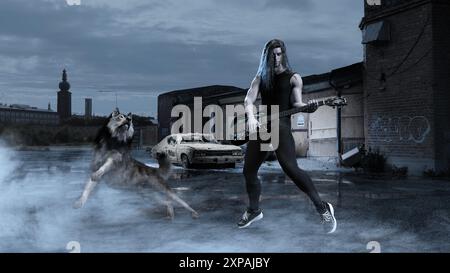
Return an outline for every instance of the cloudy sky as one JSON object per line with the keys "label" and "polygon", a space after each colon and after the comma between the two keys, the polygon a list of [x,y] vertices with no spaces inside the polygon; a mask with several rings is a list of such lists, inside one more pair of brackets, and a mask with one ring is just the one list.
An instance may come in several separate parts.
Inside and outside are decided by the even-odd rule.
{"label": "cloudy sky", "polygon": [[257,69],[261,49],[265,42],[273,38],[280,38],[285,41],[292,67],[303,76],[323,73],[335,68],[352,64],[362,60],[361,34],[358,25],[363,15],[363,0],[163,0],[81,0],[81,5],[68,5],[72,0],[0,0],[0,102],[9,104],[20,103],[45,108],[49,102],[56,109],[56,92],[63,68],[67,68],[72,94],[72,108],[74,113],[84,113],[84,97],[93,97],[94,114],[108,114],[115,105],[115,94],[117,94],[119,107],[124,111],[155,116],[157,95],[172,90],[219,84],[247,88]]}

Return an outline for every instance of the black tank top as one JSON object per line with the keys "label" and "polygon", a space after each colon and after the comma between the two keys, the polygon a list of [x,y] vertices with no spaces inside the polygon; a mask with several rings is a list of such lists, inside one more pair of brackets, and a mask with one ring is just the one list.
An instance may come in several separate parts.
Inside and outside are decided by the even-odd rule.
{"label": "black tank top", "polygon": [[[291,94],[292,88],[290,82],[291,77],[296,73],[294,72],[286,70],[281,73],[274,76],[273,86],[273,90],[262,90],[261,95],[261,104],[266,105],[268,110],[268,114],[272,114],[271,113],[270,105],[279,105],[279,112],[288,110],[292,108],[291,99]],[[280,123],[282,123],[290,125],[290,117],[289,116],[280,118]]]}

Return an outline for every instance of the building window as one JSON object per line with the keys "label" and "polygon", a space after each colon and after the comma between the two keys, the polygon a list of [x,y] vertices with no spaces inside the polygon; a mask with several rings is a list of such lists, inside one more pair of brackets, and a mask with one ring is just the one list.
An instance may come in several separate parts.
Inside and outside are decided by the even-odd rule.
{"label": "building window", "polygon": [[365,26],[362,32],[363,33],[363,37],[362,44],[368,44],[381,43],[390,41],[390,28],[388,22],[384,21],[380,21],[374,23],[368,24]]}

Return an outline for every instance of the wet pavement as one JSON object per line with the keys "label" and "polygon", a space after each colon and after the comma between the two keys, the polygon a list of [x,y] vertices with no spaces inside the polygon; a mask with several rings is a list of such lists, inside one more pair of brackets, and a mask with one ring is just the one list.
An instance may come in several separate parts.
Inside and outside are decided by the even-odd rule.
{"label": "wet pavement", "polygon": [[[47,151],[15,151],[0,146],[0,252],[69,252],[66,248],[71,241],[79,243],[81,252],[370,252],[373,246],[382,252],[450,252],[450,181],[418,178],[398,179],[370,178],[348,172],[342,173],[332,168],[326,168],[322,171],[306,166],[306,161],[302,163],[311,176],[322,198],[335,206],[338,228],[335,234],[326,235],[320,224],[320,219],[311,203],[282,172],[275,162],[264,163],[259,173],[262,184],[261,205],[265,218],[246,229],[238,229],[236,223],[246,207],[247,200],[241,166],[234,169],[217,169],[185,170],[176,166],[169,182],[174,191],[200,213],[199,219],[192,219],[189,212],[178,206],[175,207],[175,219],[167,220],[165,206],[159,201],[162,195],[151,189],[142,192],[113,189],[101,183],[83,209],[74,210],[72,204],[82,191],[87,174],[91,151],[87,148],[52,148]],[[151,166],[158,166],[144,151],[137,151],[134,156]]]}

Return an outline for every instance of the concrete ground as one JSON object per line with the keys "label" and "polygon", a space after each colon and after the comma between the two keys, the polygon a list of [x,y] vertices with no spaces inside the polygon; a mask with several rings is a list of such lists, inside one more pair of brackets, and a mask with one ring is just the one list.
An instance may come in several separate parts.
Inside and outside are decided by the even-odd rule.
{"label": "concrete ground", "polygon": [[[238,229],[236,224],[245,208],[247,200],[241,165],[234,169],[219,169],[185,170],[176,166],[168,184],[201,215],[198,219],[192,219],[189,212],[180,207],[175,207],[175,220],[165,219],[165,208],[158,200],[159,194],[152,190],[141,192],[118,190],[101,184],[83,209],[75,210],[70,207],[82,190],[90,157],[90,149],[53,149],[49,151],[14,151],[2,149],[0,153],[2,159],[0,173],[0,252],[67,252],[70,245],[79,244],[81,252],[368,252],[372,251],[391,252],[450,252],[450,181],[416,178],[401,179],[369,178],[336,168],[333,164],[302,159],[298,161],[300,166],[309,172],[322,198],[335,206],[338,225],[337,232],[329,236],[323,232],[318,215],[307,198],[283,173],[276,162],[264,162],[259,174],[262,184],[261,205],[265,218],[246,229]],[[137,152],[136,157],[151,166],[158,165],[141,152]]]}

